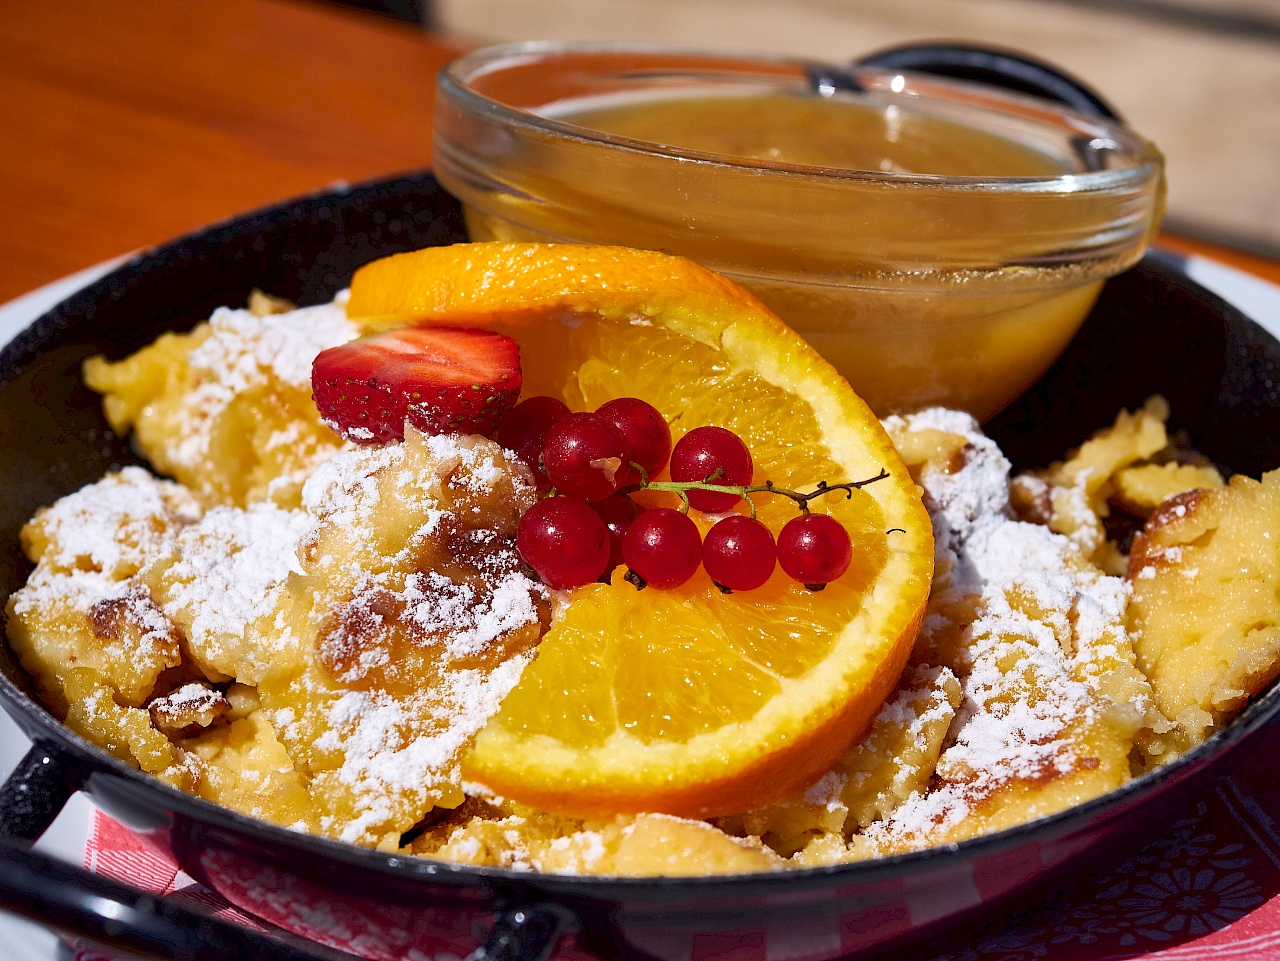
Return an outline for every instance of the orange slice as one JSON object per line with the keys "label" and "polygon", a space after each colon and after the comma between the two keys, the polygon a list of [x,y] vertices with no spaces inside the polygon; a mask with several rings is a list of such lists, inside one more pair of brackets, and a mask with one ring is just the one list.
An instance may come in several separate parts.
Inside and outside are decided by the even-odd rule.
{"label": "orange slice", "polygon": [[505,322],[525,324],[552,316],[580,313],[597,314],[616,320],[661,315],[682,315],[686,333],[700,332],[709,336],[729,325],[744,308],[773,328],[782,323],[750,294],[731,281],[684,258],[620,247],[494,242],[430,248],[377,260],[356,271],[351,286],[348,313],[370,331],[419,322],[497,328]]}
{"label": "orange slice", "polygon": [[[615,573],[613,582],[577,589],[502,708],[478,737],[465,763],[467,776],[511,798],[554,812],[590,818],[643,811],[702,818],[747,810],[780,798],[821,774],[865,728],[897,681],[923,613],[933,568],[931,526],[915,485],[874,415],[830,365],[752,296],[723,278],[683,259],[625,248],[487,243],[426,250],[371,263],[355,275],[347,313],[369,329],[407,322],[481,325],[505,331],[521,343],[526,393],[560,395],[573,409],[593,409],[613,397],[638,396],[657,406],[671,425],[674,440],[697,425],[716,424],[737,432],[752,450],[758,484],[767,479],[791,489],[890,474],[849,496],[826,496],[810,503],[840,521],[854,538],[855,560],[846,575],[816,594],[779,572],[757,591],[724,595],[701,572],[676,591],[638,590]],[[776,533],[796,509],[785,497],[759,496],[759,517]],[[693,511],[704,532],[713,521]]]}

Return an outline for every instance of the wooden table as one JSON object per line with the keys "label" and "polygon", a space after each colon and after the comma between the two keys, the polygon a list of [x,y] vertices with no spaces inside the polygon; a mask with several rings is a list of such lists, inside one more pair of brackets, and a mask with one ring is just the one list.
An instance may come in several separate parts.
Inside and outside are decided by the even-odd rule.
{"label": "wooden table", "polygon": [[[9,0],[0,19],[0,115],[0,303],[71,272],[260,205],[343,180],[353,181],[429,165],[434,76],[461,48],[408,25],[307,0],[60,0],[30,4]],[[1280,262],[1235,253],[1187,238],[1170,237],[1168,247],[1209,254],[1280,283]]]}
{"label": "wooden table", "polygon": [[72,0],[32,3],[10,0],[0,18],[0,204],[0,302],[78,269],[260,205],[345,180],[353,181],[429,165],[434,80],[437,70],[460,51],[410,25],[306,0],[112,0],[107,4]]}

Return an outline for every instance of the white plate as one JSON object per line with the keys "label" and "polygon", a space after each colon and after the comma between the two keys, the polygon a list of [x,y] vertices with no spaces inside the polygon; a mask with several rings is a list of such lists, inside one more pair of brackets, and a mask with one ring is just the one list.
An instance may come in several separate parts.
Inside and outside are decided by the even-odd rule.
{"label": "white plate", "polygon": [[[1280,286],[1211,260],[1194,256],[1185,263],[1187,276],[1226,299],[1280,340]],[[79,272],[31,292],[0,307],[0,348],[46,311],[126,261],[129,254]],[[83,794],[75,795],[36,846],[37,850],[82,866],[92,818],[93,806]],[[5,958],[11,961],[69,961],[71,955],[52,933],[33,923],[0,913],[0,940]],[[31,744],[8,716],[0,710],[0,778],[7,777]]]}

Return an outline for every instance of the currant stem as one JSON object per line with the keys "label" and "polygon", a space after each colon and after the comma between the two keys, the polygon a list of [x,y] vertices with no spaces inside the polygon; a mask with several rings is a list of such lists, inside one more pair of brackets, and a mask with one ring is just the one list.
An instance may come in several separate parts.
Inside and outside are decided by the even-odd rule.
{"label": "currant stem", "polygon": [[756,510],[753,498],[749,495],[757,493],[775,494],[789,498],[796,502],[802,514],[810,514],[809,501],[823,495],[839,492],[846,492],[846,499],[851,499],[853,491],[891,477],[883,468],[878,475],[861,480],[831,484],[821,480],[814,491],[805,493],[777,487],[770,480],[761,485],[724,485],[707,482],[684,482],[666,481],[650,482],[642,479],[641,483],[625,489],[626,494],[642,490],[666,491],[676,493],[682,498],[684,510],[688,510],[687,490],[700,490],[719,493],[733,493],[746,499],[751,509],[751,517],[755,517]]}

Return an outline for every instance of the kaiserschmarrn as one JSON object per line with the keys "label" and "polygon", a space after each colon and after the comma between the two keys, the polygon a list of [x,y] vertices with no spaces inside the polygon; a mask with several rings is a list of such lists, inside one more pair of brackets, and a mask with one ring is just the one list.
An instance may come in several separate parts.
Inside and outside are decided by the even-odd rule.
{"label": "kaiserschmarrn", "polygon": [[414,855],[521,869],[598,874],[698,874],[815,866],[916,850],[1023,823],[1102,794],[1202,742],[1280,673],[1280,473],[1225,483],[1213,466],[1167,434],[1168,405],[1158,397],[1087,439],[1061,462],[1011,479],[1009,461],[968,414],[934,408],[883,422],[924,495],[936,538],[936,573],[926,615],[905,671],[866,732],[832,767],[792,797],[708,821],[639,813],[586,821],[521,806],[463,778],[459,759],[517,681],[566,600],[531,577],[515,548],[516,521],[538,496],[527,468],[493,441],[477,436],[427,436],[409,427],[403,444],[364,447],[344,442],[322,423],[309,393],[310,362],[320,350],[358,336],[342,303],[299,309],[257,294],[249,310],[222,309],[189,334],[169,334],[123,361],[89,360],[84,377],[103,397],[108,418],[159,473],[127,466],[39,511],[21,533],[34,572],[8,602],[8,639],[50,707],[77,733],[162,780],[224,806],[301,831]]}

